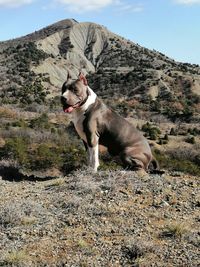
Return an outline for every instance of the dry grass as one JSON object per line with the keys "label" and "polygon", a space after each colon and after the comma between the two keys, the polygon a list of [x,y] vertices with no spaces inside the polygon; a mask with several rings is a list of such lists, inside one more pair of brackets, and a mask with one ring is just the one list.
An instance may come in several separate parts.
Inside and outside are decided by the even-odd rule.
{"label": "dry grass", "polygon": [[22,217],[21,220],[21,224],[24,225],[32,225],[36,223],[37,222],[37,218],[36,217],[26,216],[24,217]]}
{"label": "dry grass", "polygon": [[0,118],[15,119],[19,116],[18,115],[15,110],[5,107],[0,107]]}
{"label": "dry grass", "polygon": [[10,266],[30,266],[31,260],[31,258],[28,253],[24,250],[14,250],[8,253],[7,254],[4,259],[4,264]]}
{"label": "dry grass", "polygon": [[[148,175],[140,177],[139,173],[122,171],[111,172],[107,171],[95,173],[88,170],[79,170],[66,177],[42,182],[13,182],[1,181],[1,192],[4,197],[0,201],[0,216],[1,222],[0,227],[3,233],[0,245],[4,245],[4,250],[7,254],[14,250],[24,250],[28,256],[30,255],[33,266],[102,266],[131,267],[136,266],[145,267],[156,266],[160,267],[175,266],[191,266],[190,261],[195,265],[197,261],[196,256],[198,239],[193,237],[198,233],[197,212],[196,206],[198,201],[193,194],[197,195],[197,178],[185,176],[175,177],[168,175]],[[3,250],[0,250],[0,262],[6,263],[2,259]],[[188,224],[182,224],[183,215]],[[188,254],[179,254],[184,249]],[[15,239],[15,247],[12,246]]]}
{"label": "dry grass", "polygon": [[6,142],[4,141],[6,140],[0,137],[0,149],[2,146],[3,148]]}
{"label": "dry grass", "polygon": [[61,177],[63,178],[60,178],[54,179],[48,182],[47,181],[46,187],[53,187],[56,186],[54,187],[59,186],[65,185],[63,184],[66,182],[65,178]]}
{"label": "dry grass", "polygon": [[162,237],[166,237],[177,238],[179,239],[183,238],[185,234],[189,232],[189,228],[185,223],[173,222],[175,223],[170,223],[170,224],[166,226],[162,234],[161,235]]}

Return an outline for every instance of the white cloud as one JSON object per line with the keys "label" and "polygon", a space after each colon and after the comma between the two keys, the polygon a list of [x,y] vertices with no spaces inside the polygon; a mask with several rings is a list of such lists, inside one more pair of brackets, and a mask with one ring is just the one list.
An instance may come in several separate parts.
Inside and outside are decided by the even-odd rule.
{"label": "white cloud", "polygon": [[70,11],[81,12],[79,13],[87,11],[98,10],[110,5],[116,2],[115,0],[57,0],[57,2],[67,6],[68,7]]}
{"label": "white cloud", "polygon": [[144,10],[143,6],[140,4],[126,4],[126,3],[119,0],[116,3],[119,8],[119,11],[130,12],[140,12]]}
{"label": "white cloud", "polygon": [[28,4],[32,3],[34,0],[0,0],[0,7],[4,7],[13,8]]}
{"label": "white cloud", "polygon": [[187,5],[200,4],[200,0],[174,0],[176,3],[181,4]]}
{"label": "white cloud", "polygon": [[131,12],[140,12],[144,9],[143,8],[141,5],[131,4],[126,3],[126,1],[122,0],[55,0],[56,2],[61,4],[65,6],[71,11],[80,13],[90,11],[97,11],[101,9],[112,5],[117,7],[118,9],[118,11]]}

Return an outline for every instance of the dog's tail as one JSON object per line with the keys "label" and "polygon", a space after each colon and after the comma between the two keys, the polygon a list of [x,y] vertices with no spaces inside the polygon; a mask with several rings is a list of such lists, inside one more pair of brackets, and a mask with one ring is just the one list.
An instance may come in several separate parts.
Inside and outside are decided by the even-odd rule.
{"label": "dog's tail", "polygon": [[153,157],[150,163],[149,168],[149,172],[152,174],[161,174],[166,173],[162,170],[160,170],[160,167],[158,161]]}

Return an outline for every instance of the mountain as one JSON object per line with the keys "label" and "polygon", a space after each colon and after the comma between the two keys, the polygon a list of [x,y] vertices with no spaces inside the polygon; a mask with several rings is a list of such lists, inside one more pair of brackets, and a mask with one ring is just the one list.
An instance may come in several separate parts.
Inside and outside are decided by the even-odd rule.
{"label": "mountain", "polygon": [[[123,98],[123,109],[141,109],[153,112],[159,112],[164,114],[172,119],[179,117],[188,118],[195,114],[199,114],[200,108],[200,67],[194,64],[182,63],[176,62],[172,59],[154,50],[150,50],[111,32],[103,26],[93,23],[86,22],[80,23],[73,19],[66,19],[26,36],[0,43],[0,87],[1,103],[4,104],[30,105],[32,103],[42,104],[51,100],[60,95],[60,89],[67,76],[68,70],[74,77],[81,70],[87,74],[91,87],[103,98],[109,98],[111,95],[113,100],[120,102]],[[173,104],[169,107],[169,101]],[[121,101],[118,106],[122,106]]]}

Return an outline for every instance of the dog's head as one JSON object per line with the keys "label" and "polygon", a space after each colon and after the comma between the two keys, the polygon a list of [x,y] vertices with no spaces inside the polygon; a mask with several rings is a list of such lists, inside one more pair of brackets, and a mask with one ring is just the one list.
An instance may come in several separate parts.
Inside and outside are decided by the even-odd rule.
{"label": "dog's head", "polygon": [[61,104],[62,102],[64,112],[69,113],[73,112],[76,109],[81,107],[86,101],[89,95],[87,84],[88,86],[87,81],[85,77],[81,72],[77,80],[74,80],[68,75],[67,81],[63,84],[62,89]]}

